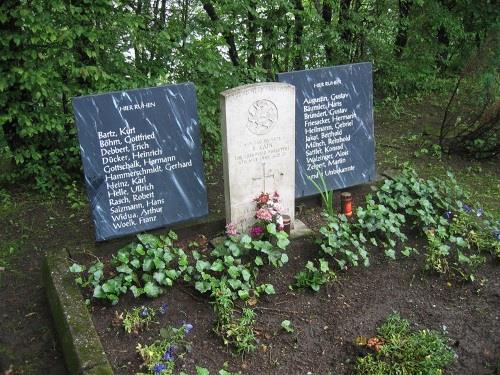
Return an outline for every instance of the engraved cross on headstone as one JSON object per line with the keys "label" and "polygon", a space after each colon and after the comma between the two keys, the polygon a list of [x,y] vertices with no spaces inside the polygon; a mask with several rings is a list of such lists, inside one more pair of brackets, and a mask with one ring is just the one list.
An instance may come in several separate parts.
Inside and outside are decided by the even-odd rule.
{"label": "engraved cross on headstone", "polygon": [[275,174],[274,173],[272,174],[266,175],[266,163],[262,163],[262,177],[255,177],[251,179],[254,181],[263,180],[263,188],[262,192],[267,193],[266,188],[266,178],[272,177],[274,181]]}

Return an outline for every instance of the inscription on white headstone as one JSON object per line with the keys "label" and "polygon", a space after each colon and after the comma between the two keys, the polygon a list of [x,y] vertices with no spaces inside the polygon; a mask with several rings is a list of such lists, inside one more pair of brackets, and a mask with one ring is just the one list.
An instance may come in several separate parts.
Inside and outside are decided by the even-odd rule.
{"label": "inscription on white headstone", "polygon": [[294,212],[295,180],[295,89],[292,85],[280,83],[261,83],[238,87],[221,93],[221,116],[223,140],[223,151],[226,209],[226,220],[236,224],[242,233],[254,223],[255,205],[254,198],[263,192],[272,193],[277,190],[282,200],[282,213],[291,216],[293,224]]}

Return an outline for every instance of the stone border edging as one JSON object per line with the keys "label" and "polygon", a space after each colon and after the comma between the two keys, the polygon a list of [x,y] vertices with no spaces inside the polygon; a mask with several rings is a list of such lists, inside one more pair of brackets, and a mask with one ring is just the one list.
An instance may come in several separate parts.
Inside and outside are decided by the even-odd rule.
{"label": "stone border edging", "polygon": [[[66,250],[50,250],[45,257],[43,264],[43,281],[47,296],[58,339],[62,349],[67,369],[70,375],[113,375],[113,371],[95,328],[79,287],[74,280],[74,275],[69,272],[71,253]],[[224,230],[225,221],[224,216],[215,214],[187,223],[175,225],[169,228],[182,233],[184,230],[210,231]],[[118,249],[124,243],[130,242],[131,236],[97,244],[98,250],[104,250],[111,247]],[[151,232],[157,233],[166,229],[162,228]]]}
{"label": "stone border edging", "polygon": [[63,250],[52,250],[46,255],[43,265],[43,280],[58,339],[62,349],[67,369],[69,374],[82,375],[114,375],[94,326],[91,317],[78,286],[74,280],[74,276],[69,271],[68,253]]}

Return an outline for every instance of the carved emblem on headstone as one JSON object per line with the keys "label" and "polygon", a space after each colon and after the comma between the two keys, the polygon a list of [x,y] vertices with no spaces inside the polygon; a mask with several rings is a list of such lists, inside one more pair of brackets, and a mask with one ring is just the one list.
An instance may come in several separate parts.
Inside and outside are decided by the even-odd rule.
{"label": "carved emblem on headstone", "polygon": [[262,99],[254,102],[250,107],[248,111],[248,117],[247,128],[253,133],[257,135],[262,135],[268,133],[273,127],[276,123],[278,118],[278,111],[276,105],[271,101],[266,99]]}

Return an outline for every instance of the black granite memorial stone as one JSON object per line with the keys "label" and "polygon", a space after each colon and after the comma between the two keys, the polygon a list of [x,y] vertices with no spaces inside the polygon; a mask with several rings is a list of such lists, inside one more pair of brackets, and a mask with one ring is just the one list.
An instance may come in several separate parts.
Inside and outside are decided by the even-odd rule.
{"label": "black granite memorial stone", "polygon": [[195,90],[193,83],[182,84],[101,94],[74,98],[73,103],[88,194],[91,205],[96,237],[99,241],[156,228],[206,215],[208,210],[199,135],[199,122],[197,114]]}
{"label": "black granite memorial stone", "polygon": [[318,193],[309,178],[319,182],[320,174],[324,177],[328,188],[334,190],[356,185],[373,180],[375,172],[372,70],[372,63],[359,63],[355,64],[310,70],[282,73],[277,75],[278,81],[293,84],[296,88],[296,175],[295,197],[301,197],[313,195]]}

